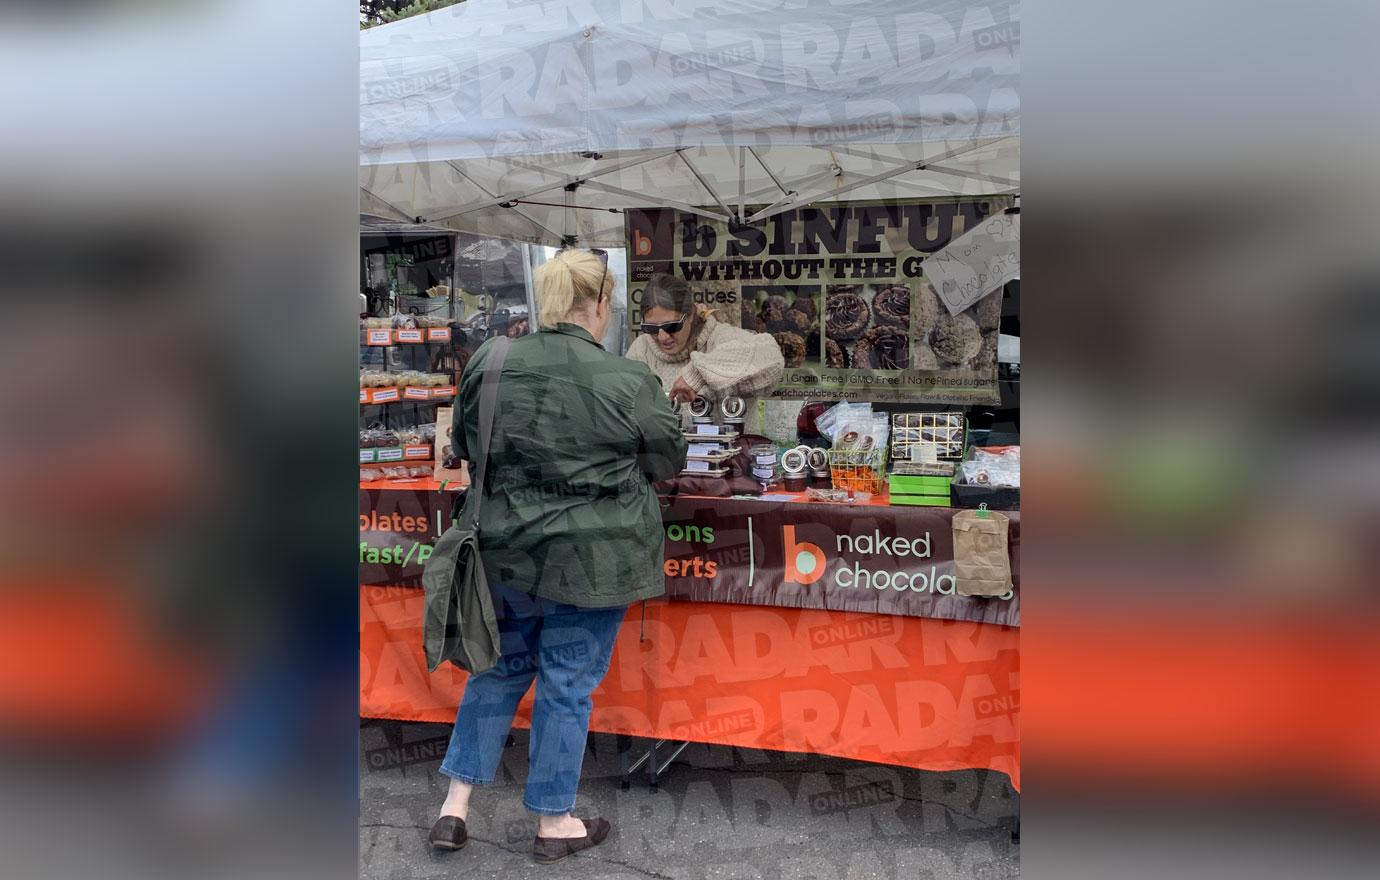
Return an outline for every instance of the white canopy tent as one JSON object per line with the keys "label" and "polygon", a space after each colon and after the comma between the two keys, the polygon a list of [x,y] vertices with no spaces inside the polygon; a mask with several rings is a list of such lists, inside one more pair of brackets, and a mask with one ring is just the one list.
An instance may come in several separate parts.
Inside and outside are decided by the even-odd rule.
{"label": "white canopy tent", "polygon": [[996,19],[993,7],[961,0],[619,0],[471,0],[453,7],[361,33],[361,208],[368,213],[552,245],[623,246],[622,207],[673,207],[720,219],[758,222],[799,205],[849,201],[1014,194],[1019,190],[1018,6]]}

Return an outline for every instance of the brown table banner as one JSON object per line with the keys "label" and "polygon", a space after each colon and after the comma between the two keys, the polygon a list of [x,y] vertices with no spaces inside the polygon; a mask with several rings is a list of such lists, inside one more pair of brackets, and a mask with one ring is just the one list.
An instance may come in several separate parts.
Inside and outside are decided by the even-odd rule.
{"label": "brown table banner", "polygon": [[[898,507],[735,499],[676,497],[664,501],[666,595],[669,599],[853,611],[1019,626],[1019,512],[1010,512],[1009,542],[1014,588],[1006,596],[990,598],[958,596],[955,589],[951,520],[955,511],[948,508]],[[423,566],[448,514],[455,494],[419,489],[360,489],[360,583],[373,585],[420,586]]]}

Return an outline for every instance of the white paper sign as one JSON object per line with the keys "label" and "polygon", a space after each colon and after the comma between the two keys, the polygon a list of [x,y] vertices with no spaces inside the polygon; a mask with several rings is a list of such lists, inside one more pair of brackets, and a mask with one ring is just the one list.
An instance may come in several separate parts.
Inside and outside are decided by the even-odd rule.
{"label": "white paper sign", "polygon": [[923,275],[950,313],[955,315],[971,306],[986,295],[1019,276],[1019,214],[1003,213],[986,219],[923,262]]}
{"label": "white paper sign", "polygon": [[696,427],[696,433],[702,435],[718,435],[720,431],[719,425],[711,424],[698,424]]}
{"label": "white paper sign", "polygon": [[710,462],[698,460],[687,461],[687,469],[693,471],[710,471]]}
{"label": "white paper sign", "polygon": [[706,443],[702,444],[696,443],[690,443],[688,450],[687,455],[698,456],[710,455],[722,451],[722,449],[718,444],[712,443]]}
{"label": "white paper sign", "polygon": [[1020,364],[1020,337],[1004,334],[1000,334],[998,338],[998,363]]}

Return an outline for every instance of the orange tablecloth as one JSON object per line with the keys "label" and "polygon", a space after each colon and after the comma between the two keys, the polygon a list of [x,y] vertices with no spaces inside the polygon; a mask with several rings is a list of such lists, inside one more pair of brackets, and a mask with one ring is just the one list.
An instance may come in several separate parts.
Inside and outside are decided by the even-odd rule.
{"label": "orange tablecloth", "polygon": [[[716,604],[655,601],[631,609],[619,636],[608,675],[594,695],[593,731],[821,754],[931,770],[986,768],[1006,773],[1019,791],[1019,630],[999,625],[861,613]],[[361,716],[452,723],[466,675],[448,664],[428,675],[422,651],[422,590],[414,588],[361,587]],[[517,725],[528,726],[531,692],[519,709]]]}

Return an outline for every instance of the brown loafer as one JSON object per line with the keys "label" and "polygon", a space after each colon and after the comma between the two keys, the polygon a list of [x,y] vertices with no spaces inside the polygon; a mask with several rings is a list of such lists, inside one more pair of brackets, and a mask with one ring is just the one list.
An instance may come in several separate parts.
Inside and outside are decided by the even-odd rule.
{"label": "brown loafer", "polygon": [[464,820],[453,816],[442,816],[437,821],[430,832],[429,839],[432,846],[436,848],[450,850],[457,850],[464,847],[468,839],[466,827]]}
{"label": "brown loafer", "polygon": [[534,840],[533,853],[535,861],[542,863],[554,862],[573,854],[597,845],[607,837],[611,827],[608,821],[602,818],[597,818],[590,820],[580,819],[586,828],[586,836],[577,838],[546,838],[538,835]]}

